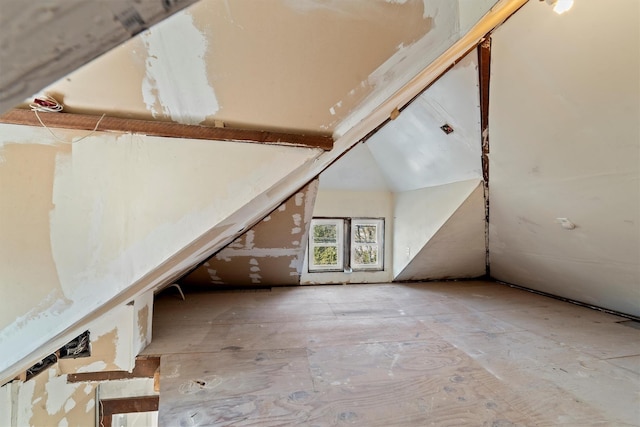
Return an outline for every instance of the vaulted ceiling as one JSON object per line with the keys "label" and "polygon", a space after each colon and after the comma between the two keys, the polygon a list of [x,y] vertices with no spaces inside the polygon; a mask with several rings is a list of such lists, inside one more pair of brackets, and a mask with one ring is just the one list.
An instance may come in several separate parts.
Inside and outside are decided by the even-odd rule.
{"label": "vaulted ceiling", "polygon": [[215,124],[243,128],[331,134],[359,121],[438,57],[464,34],[496,1],[404,0],[365,0],[345,1],[297,0],[233,1],[201,0],[47,87],[45,91],[56,96],[65,106],[66,111],[171,121],[188,124]]}

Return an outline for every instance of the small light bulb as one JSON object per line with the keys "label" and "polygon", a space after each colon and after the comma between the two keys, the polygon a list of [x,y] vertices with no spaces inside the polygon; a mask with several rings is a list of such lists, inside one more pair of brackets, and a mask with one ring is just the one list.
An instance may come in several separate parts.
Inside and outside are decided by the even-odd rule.
{"label": "small light bulb", "polygon": [[554,12],[555,12],[560,15],[567,11],[571,9],[574,3],[574,0],[558,0],[555,4],[554,9],[553,7]]}

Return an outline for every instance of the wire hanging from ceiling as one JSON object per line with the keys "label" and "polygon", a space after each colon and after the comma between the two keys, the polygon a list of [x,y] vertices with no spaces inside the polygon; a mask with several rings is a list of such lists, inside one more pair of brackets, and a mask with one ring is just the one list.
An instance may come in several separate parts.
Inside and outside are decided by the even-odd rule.
{"label": "wire hanging from ceiling", "polygon": [[30,108],[35,114],[40,124],[51,134],[53,138],[60,142],[67,143],[77,143],[90,136],[97,131],[99,125],[105,116],[107,114],[103,114],[97,122],[93,130],[86,135],[77,140],[71,142],[63,139],[54,134],[52,130],[44,124],[38,112],[57,113],[63,111],[64,106],[53,97],[46,94],[45,95],[37,96],[32,103],[29,104]]}

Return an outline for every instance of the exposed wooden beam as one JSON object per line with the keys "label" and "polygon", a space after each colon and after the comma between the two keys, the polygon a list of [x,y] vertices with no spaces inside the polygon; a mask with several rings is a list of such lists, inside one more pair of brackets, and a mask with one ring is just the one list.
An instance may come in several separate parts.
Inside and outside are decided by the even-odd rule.
{"label": "exposed wooden beam", "polygon": [[489,108],[490,96],[489,92],[490,88],[491,62],[491,33],[488,33],[477,47],[480,108],[481,130],[481,139],[482,155],[481,160],[483,175],[483,179],[485,202],[485,273],[489,278],[491,273],[490,268],[489,239],[489,222],[490,216],[489,193]]}
{"label": "exposed wooden beam", "polygon": [[198,0],[120,0],[98,1],[74,0],[21,1],[10,0],[1,2],[0,30],[0,113],[6,111],[40,90],[95,58],[180,10],[196,2]]}
{"label": "exposed wooden beam", "polygon": [[[114,117],[89,115],[69,113],[53,113],[39,112],[39,117],[48,128],[56,128],[82,130],[89,132],[95,129],[97,123],[99,122],[98,131],[108,131],[140,134],[165,137],[227,141],[279,145],[285,145],[310,148],[319,148],[330,151],[333,147],[333,140],[331,136],[293,134],[267,131],[249,130],[192,125],[186,125],[177,123]],[[0,123],[42,127],[38,119],[33,111],[24,109],[14,109],[0,116]]]}
{"label": "exposed wooden beam", "polygon": [[93,372],[69,374],[67,376],[67,383],[98,381],[106,381],[127,379],[136,378],[153,378],[160,365],[160,357],[150,357],[148,358],[140,358],[136,359],[135,367],[132,372],[122,371],[111,371]]}
{"label": "exposed wooden beam", "polygon": [[112,417],[114,414],[131,413],[157,411],[159,406],[159,396],[155,395],[156,396],[148,396],[110,399],[104,399],[99,401],[99,419],[101,427],[112,427]]}
{"label": "exposed wooden beam", "polygon": [[484,41],[478,45],[478,63],[479,79],[480,101],[480,109],[482,144],[483,177],[485,182],[489,182],[488,158],[489,150],[489,99],[491,55],[491,38],[488,34]]}

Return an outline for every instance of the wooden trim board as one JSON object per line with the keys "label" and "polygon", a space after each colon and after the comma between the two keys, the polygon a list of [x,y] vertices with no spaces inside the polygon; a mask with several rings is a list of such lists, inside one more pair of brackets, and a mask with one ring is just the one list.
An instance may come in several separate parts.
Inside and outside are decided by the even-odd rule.
{"label": "wooden trim board", "polygon": [[132,397],[100,400],[99,411],[100,411],[99,418],[101,427],[111,427],[112,423],[112,416],[115,414],[158,411],[159,401],[159,396],[144,396],[142,397]]}

